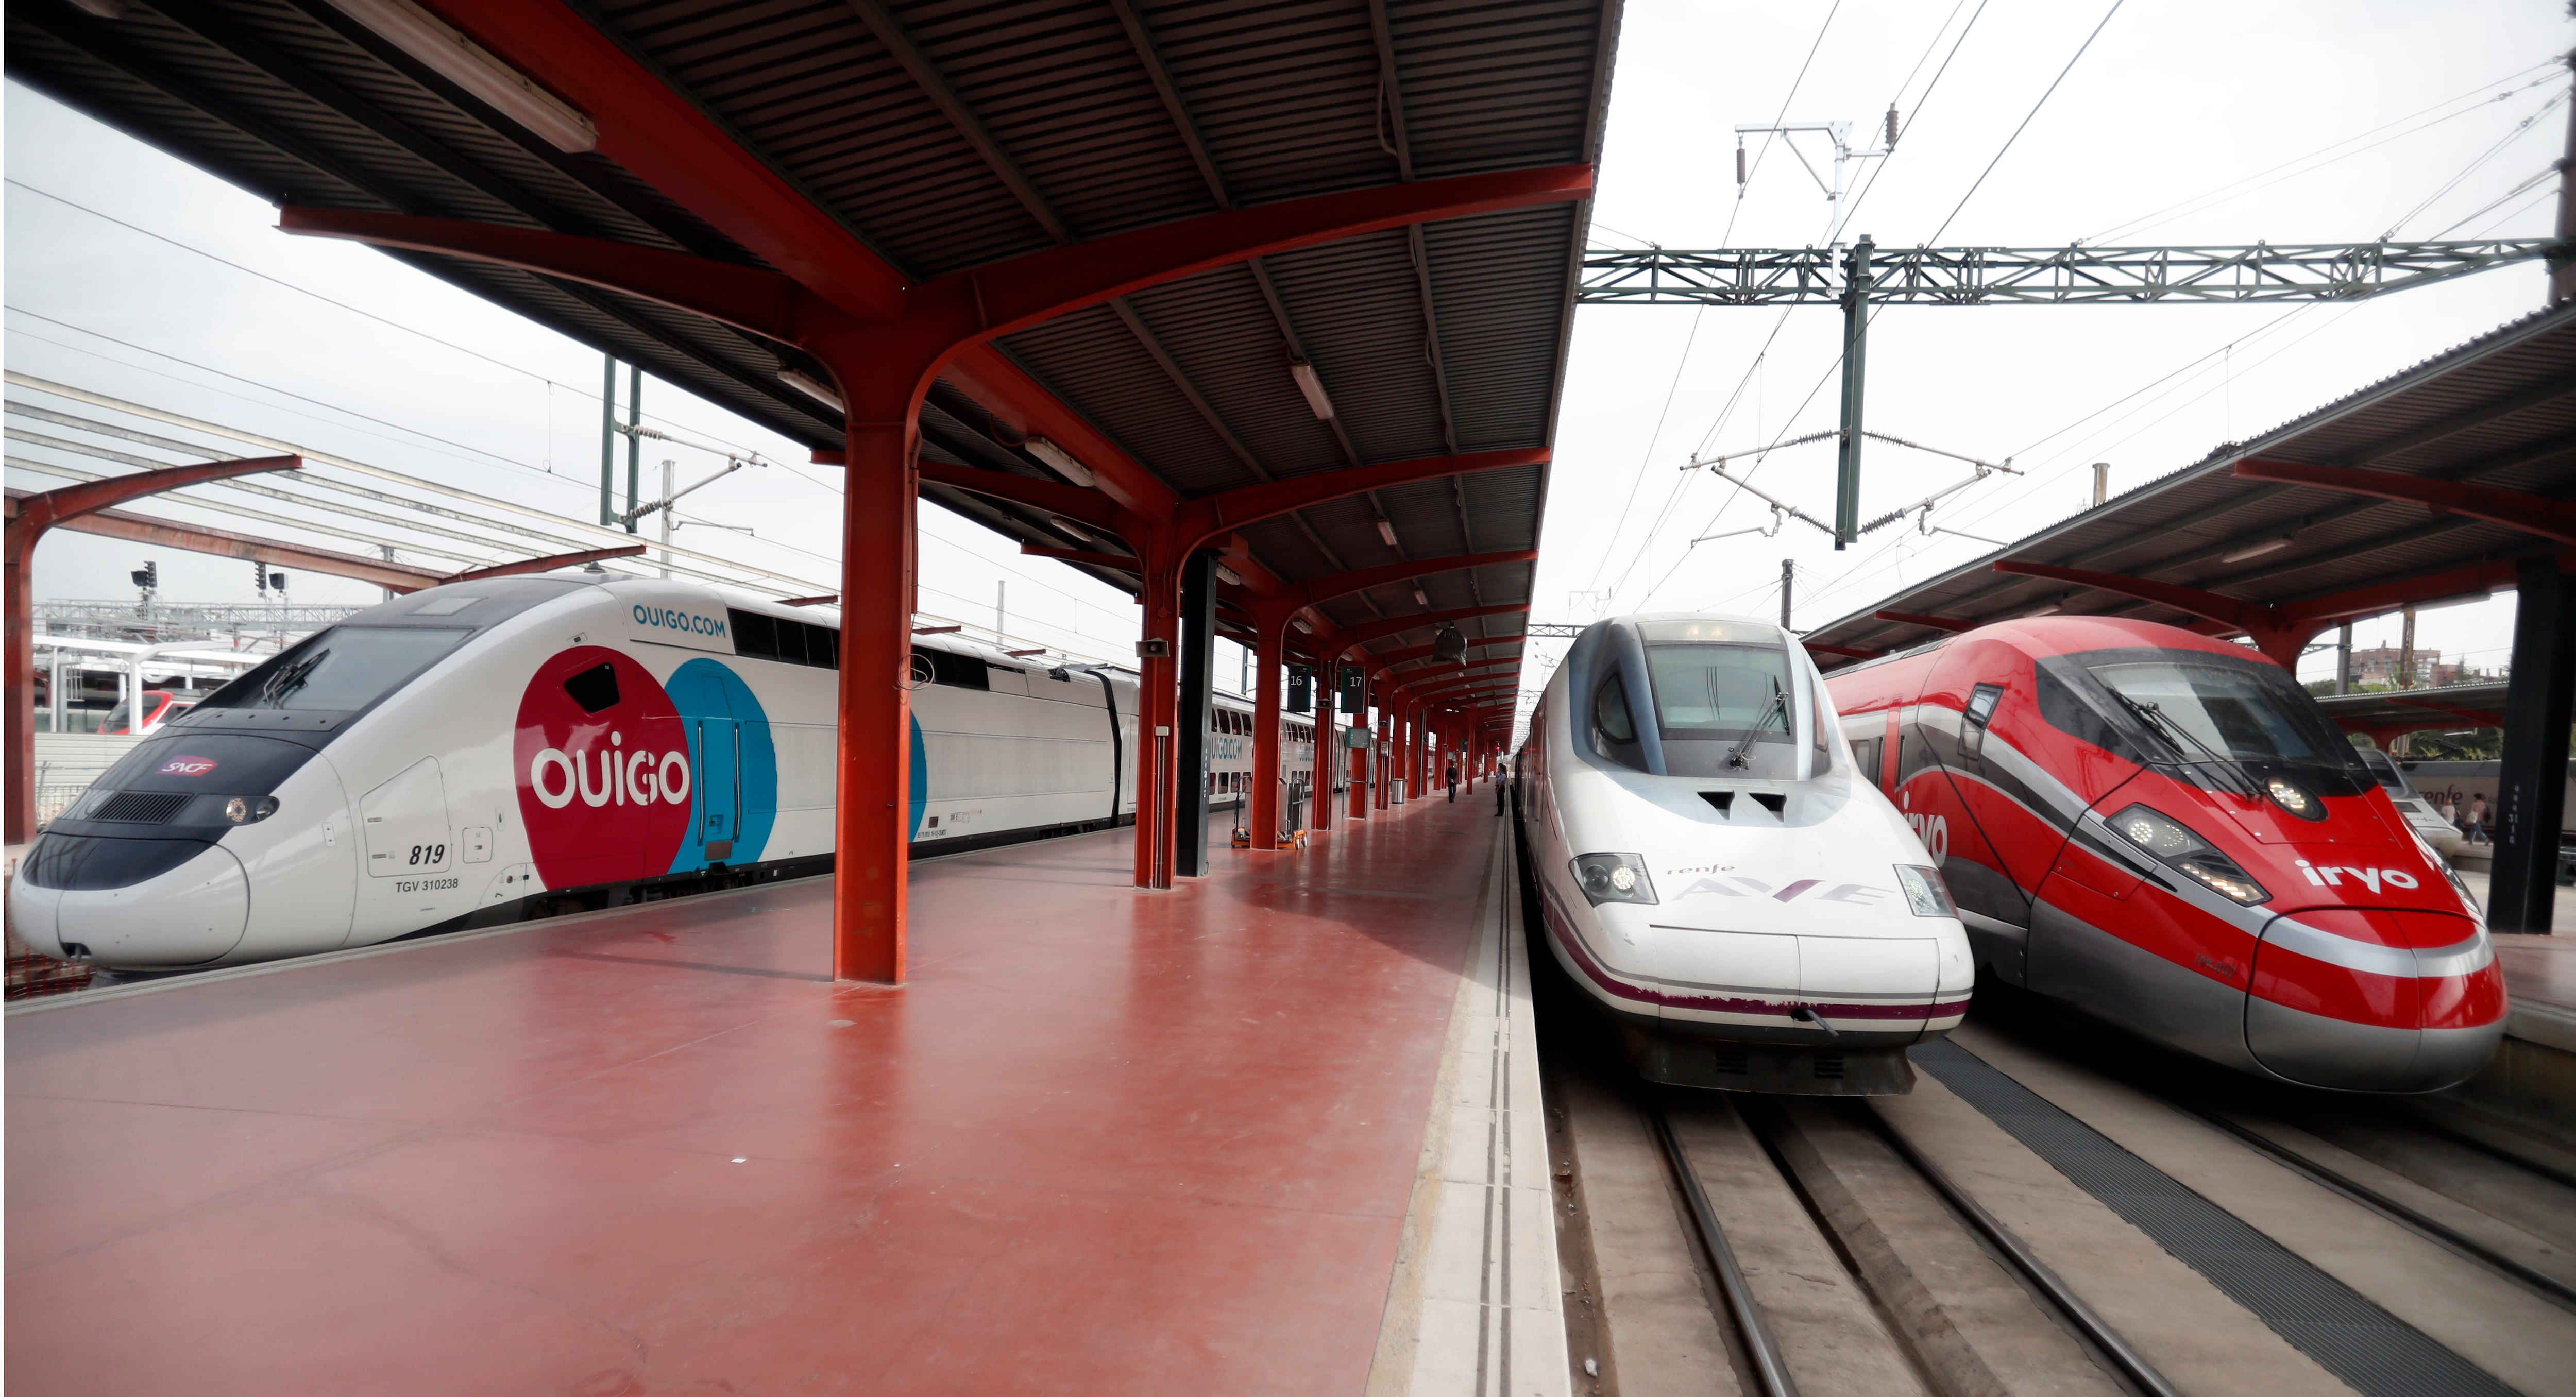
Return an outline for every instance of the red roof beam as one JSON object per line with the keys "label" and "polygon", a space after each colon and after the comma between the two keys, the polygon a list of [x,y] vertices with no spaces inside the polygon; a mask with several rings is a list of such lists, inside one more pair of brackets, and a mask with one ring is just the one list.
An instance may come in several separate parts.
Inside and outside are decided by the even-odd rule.
{"label": "red roof beam", "polygon": [[2423,504],[2438,513],[2457,514],[2543,537],[2562,544],[2576,545],[2576,503],[2535,494],[2391,472],[2256,459],[2237,462],[2232,473],[2241,478],[2303,485],[2326,490]]}
{"label": "red roof beam", "polygon": [[1889,610],[1873,612],[1874,619],[1924,627],[1951,633],[1960,633],[1977,628],[1975,624],[1954,619],[1914,613]]}
{"label": "red roof beam", "polygon": [[634,544],[548,555],[458,572],[443,579],[444,584],[541,573],[615,558],[636,556],[645,552],[648,545]]}

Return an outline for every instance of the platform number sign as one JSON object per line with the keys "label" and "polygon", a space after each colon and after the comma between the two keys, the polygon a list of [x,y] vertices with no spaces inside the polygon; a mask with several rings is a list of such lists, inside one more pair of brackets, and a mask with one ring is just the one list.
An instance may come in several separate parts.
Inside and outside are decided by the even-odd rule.
{"label": "platform number sign", "polygon": [[1288,672],[1287,712],[1303,714],[1311,710],[1313,702],[1313,671],[1308,667],[1291,665]]}
{"label": "platform number sign", "polygon": [[1346,715],[1355,715],[1364,712],[1364,699],[1365,671],[1361,666],[1346,665],[1341,667],[1339,674],[1340,711]]}

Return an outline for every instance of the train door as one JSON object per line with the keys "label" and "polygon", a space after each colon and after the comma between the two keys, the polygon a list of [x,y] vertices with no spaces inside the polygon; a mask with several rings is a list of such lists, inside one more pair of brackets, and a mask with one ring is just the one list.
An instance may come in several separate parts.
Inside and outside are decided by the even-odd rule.
{"label": "train door", "polygon": [[2047,781],[2015,742],[2015,733],[2036,720],[2030,689],[2030,660],[2016,648],[1993,640],[1952,643],[1938,656],[1902,742],[1898,802],[1939,862],[1963,916],[1979,959],[2010,984],[2025,983],[2033,896],[2054,861],[2075,812],[2063,812],[2039,786]]}
{"label": "train door", "polygon": [[695,781],[696,840],[703,845],[708,863],[729,862],[741,827],[739,725],[730,717],[701,716],[692,719],[694,746],[699,758]]}

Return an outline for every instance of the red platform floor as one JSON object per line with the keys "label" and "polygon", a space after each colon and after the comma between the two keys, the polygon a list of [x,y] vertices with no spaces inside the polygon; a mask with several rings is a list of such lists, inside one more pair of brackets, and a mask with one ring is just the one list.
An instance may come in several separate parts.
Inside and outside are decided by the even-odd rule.
{"label": "red platform floor", "polygon": [[7,1381],[13,1393],[151,1393],[1356,1392],[1366,1385],[1496,820],[1482,790],[1474,801],[1416,803],[1278,856],[1215,850],[1215,875],[1162,895],[1130,889],[1124,831],[971,855],[915,868],[911,984],[897,991],[829,982],[826,882],[779,885],[333,959],[11,1016],[7,1045]]}

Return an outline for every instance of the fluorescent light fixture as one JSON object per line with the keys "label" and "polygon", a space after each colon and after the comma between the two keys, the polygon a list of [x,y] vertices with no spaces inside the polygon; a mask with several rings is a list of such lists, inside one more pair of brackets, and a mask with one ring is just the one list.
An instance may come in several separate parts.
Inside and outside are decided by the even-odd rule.
{"label": "fluorescent light fixture", "polygon": [[592,119],[505,63],[411,0],[331,0],[331,4],[397,47],[566,153],[585,153],[598,148],[597,131]]}
{"label": "fluorescent light fixture", "polygon": [[2063,610],[2063,603],[2051,603],[2024,613],[2024,619],[2035,619],[2057,614]]}
{"label": "fluorescent light fixture", "polygon": [[827,384],[800,370],[791,368],[781,370],[779,377],[782,382],[837,411],[845,411],[845,404],[840,394]]}
{"label": "fluorescent light fixture", "polygon": [[1300,618],[1292,621],[1292,626],[1302,634],[1312,635],[1312,627],[1305,619]]}
{"label": "fluorescent light fixture", "polygon": [[1312,364],[1305,359],[1295,358],[1290,361],[1291,376],[1309,404],[1311,410],[1319,420],[1331,420],[1335,414],[1333,405]]}
{"label": "fluorescent light fixture", "polygon": [[1418,605],[1428,609],[1430,605],[1424,591],[1417,585],[1412,590],[1412,594]]}
{"label": "fluorescent light fixture", "polygon": [[1215,569],[1218,578],[1226,584],[1237,586],[1242,586],[1242,578],[1223,565],[1218,565]]}
{"label": "fluorescent light fixture", "polygon": [[1093,488],[1096,484],[1096,476],[1091,470],[1062,448],[1045,437],[1032,435],[1023,443],[1026,450],[1075,485],[1085,488]]}
{"label": "fluorescent light fixture", "polygon": [[2223,554],[2219,560],[2223,563],[2235,563],[2266,555],[2286,547],[2295,540],[2293,534],[2285,534],[2253,543]]}
{"label": "fluorescent light fixture", "polygon": [[1381,515],[1375,522],[1376,528],[1385,544],[1390,548],[1395,548],[1399,546],[1391,522]]}

